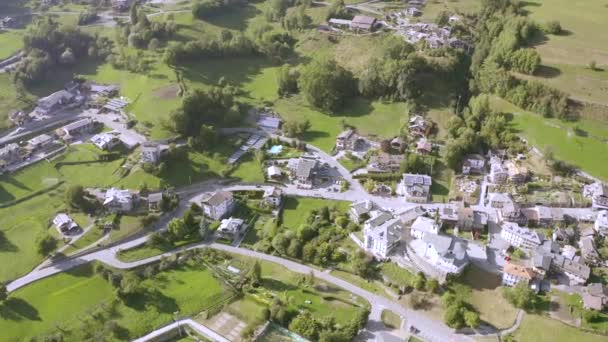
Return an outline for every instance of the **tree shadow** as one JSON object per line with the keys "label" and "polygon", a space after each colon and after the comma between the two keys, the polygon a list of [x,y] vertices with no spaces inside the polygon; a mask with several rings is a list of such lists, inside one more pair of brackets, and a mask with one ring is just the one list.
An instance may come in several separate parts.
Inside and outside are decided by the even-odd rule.
{"label": "tree shadow", "polygon": [[173,298],[167,296],[158,290],[156,289],[145,289],[137,293],[126,296],[124,300],[125,305],[137,311],[142,311],[146,310],[146,307],[155,307],[160,313],[172,313],[179,310],[177,303]]}
{"label": "tree shadow", "polygon": [[84,277],[88,278],[93,276],[95,274],[93,265],[91,262],[87,262],[77,267],[71,268],[65,271],[63,271],[73,276],[80,277]]}
{"label": "tree shadow", "polygon": [[51,69],[43,79],[31,86],[28,86],[28,91],[35,96],[42,97],[48,96],[51,93],[63,89],[66,83],[72,81],[75,75],[92,75],[96,74],[98,69],[103,63],[103,61],[90,58],[85,59],[75,65],[70,67],[56,66]]}
{"label": "tree shadow", "polygon": [[299,288],[295,286],[275,279],[269,278],[263,278],[261,282],[263,287],[269,290],[276,291],[291,291],[296,290]]}
{"label": "tree shadow", "polygon": [[550,66],[544,65],[540,65],[534,74],[536,76],[547,78],[554,78],[560,76],[562,72],[561,71],[560,69]]}
{"label": "tree shadow", "polygon": [[7,238],[5,233],[4,231],[0,231],[0,251],[5,252],[16,252],[19,250],[18,246],[14,244]]}
{"label": "tree shadow", "polygon": [[309,141],[319,138],[329,137],[328,136],[330,135],[328,133],[320,131],[309,131],[304,134],[304,140]]}
{"label": "tree shadow", "polygon": [[39,321],[41,320],[37,309],[33,306],[24,300],[20,298],[16,297],[9,297],[0,307],[0,316],[4,319],[15,321],[20,321],[26,319],[26,320]]}
{"label": "tree shadow", "polygon": [[235,6],[232,7],[223,14],[208,18],[203,21],[213,25],[224,28],[239,31],[244,31],[248,28],[249,21],[261,13],[261,11],[254,6],[249,4],[241,7]]}

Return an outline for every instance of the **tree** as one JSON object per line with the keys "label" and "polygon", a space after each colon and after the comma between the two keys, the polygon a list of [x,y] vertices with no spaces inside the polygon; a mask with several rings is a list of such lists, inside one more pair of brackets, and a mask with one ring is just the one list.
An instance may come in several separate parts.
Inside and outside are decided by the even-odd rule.
{"label": "tree", "polygon": [[593,60],[589,62],[589,69],[594,71],[598,70],[596,61],[594,60]]}
{"label": "tree", "polygon": [[539,54],[536,49],[532,48],[525,48],[517,50],[510,55],[510,60],[511,68],[516,71],[521,72],[527,74],[534,74],[541,62],[541,58]]}
{"label": "tree", "polygon": [[503,295],[511,304],[517,308],[526,310],[530,310],[535,309],[538,303],[538,298],[534,291],[524,282],[519,282],[515,287],[511,288],[503,288]]}
{"label": "tree", "polygon": [[137,293],[140,289],[141,280],[137,274],[133,272],[129,271],[124,274],[120,282],[120,293],[123,295],[129,295]]}
{"label": "tree", "polygon": [[168,231],[173,237],[177,239],[181,239],[187,234],[188,230],[184,220],[176,218],[173,218],[168,224]]}
{"label": "tree", "polygon": [[544,28],[544,31],[549,34],[557,35],[562,33],[562,28],[560,22],[556,20],[552,20],[552,21],[547,22]]}
{"label": "tree", "polygon": [[160,41],[156,38],[152,38],[148,44],[147,49],[151,51],[157,51],[160,47]]}
{"label": "tree", "polygon": [[290,94],[294,94],[298,92],[298,82],[299,74],[298,69],[294,68],[287,64],[284,64],[279,68],[277,72],[278,88],[278,95],[282,97]]}
{"label": "tree", "polygon": [[262,271],[260,263],[256,259],[256,261],[253,266],[249,276],[249,279],[251,283],[254,287],[256,287],[260,285],[262,280]]}
{"label": "tree", "polygon": [[425,275],[421,272],[418,272],[415,277],[412,283],[412,285],[415,289],[420,290],[424,289],[426,283],[426,279]]}
{"label": "tree", "polygon": [[39,255],[45,256],[49,254],[56,249],[57,245],[57,240],[47,233],[46,233],[39,235],[36,241],[37,251]]}
{"label": "tree", "polygon": [[407,157],[402,162],[400,167],[403,173],[409,173],[426,174],[429,172],[428,167],[425,161],[423,156],[415,153],[409,153]]}
{"label": "tree", "polygon": [[367,179],[363,186],[366,191],[370,193],[374,191],[376,187],[377,184],[376,183],[373,179],[369,178],[370,179]]}
{"label": "tree", "polygon": [[332,59],[321,57],[315,59],[311,62],[302,68],[300,79],[300,87],[308,102],[315,107],[325,111],[334,112],[341,109],[345,104],[347,99],[356,93],[354,77],[351,73],[339,65]]}
{"label": "tree", "polygon": [[464,319],[465,323],[468,327],[473,328],[473,329],[478,327],[480,323],[480,319],[479,314],[473,311],[469,310],[467,310],[464,314]]}
{"label": "tree", "polygon": [[348,19],[352,19],[353,15],[347,9],[343,0],[335,0],[329,7],[327,12],[326,19],[327,20],[332,19],[330,18]]}
{"label": "tree", "polygon": [[450,327],[454,329],[459,329],[464,327],[465,325],[463,314],[463,305],[451,305],[445,309],[444,314],[444,322]]}
{"label": "tree", "polygon": [[84,188],[79,185],[71,185],[66,189],[65,196],[66,203],[69,207],[76,208],[82,208],[86,206],[86,202]]}
{"label": "tree", "polygon": [[283,19],[282,23],[284,28],[289,31],[296,30],[301,30],[307,28],[312,22],[311,17],[306,14],[306,6],[298,6],[298,8],[288,13]]}
{"label": "tree", "polygon": [[386,153],[390,152],[391,147],[390,140],[386,139],[385,139],[381,141],[380,146],[381,151],[385,152]]}
{"label": "tree", "polygon": [[311,125],[310,121],[308,119],[301,121],[286,121],[283,125],[283,130],[288,137],[303,137],[306,132],[310,129]]}
{"label": "tree", "polygon": [[319,323],[317,322],[309,311],[304,311],[294,318],[289,325],[289,330],[293,331],[298,334],[312,341],[317,341],[321,328]]}
{"label": "tree", "polygon": [[0,283],[0,304],[2,304],[8,297],[8,291],[6,286],[4,283]]}
{"label": "tree", "polygon": [[439,290],[439,283],[436,279],[432,278],[433,279],[429,279],[426,283],[426,290],[432,293],[437,293]]}

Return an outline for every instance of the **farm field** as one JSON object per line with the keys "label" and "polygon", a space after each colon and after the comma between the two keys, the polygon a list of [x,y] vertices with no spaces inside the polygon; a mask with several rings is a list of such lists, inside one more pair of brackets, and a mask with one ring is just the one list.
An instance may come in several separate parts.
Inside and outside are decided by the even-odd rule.
{"label": "farm field", "polygon": [[[196,266],[188,266],[161,273],[154,277],[143,281],[142,285],[146,290],[144,294],[131,298],[126,302],[118,300],[112,304],[111,300],[115,296],[113,288],[106,280],[92,272],[93,266],[89,264],[40,281],[15,292],[2,308],[3,314],[0,320],[0,327],[7,342],[25,339],[56,331],[58,325],[64,331],[70,331],[71,339],[85,338],[82,333],[92,335],[103,328],[103,321],[91,321],[84,323],[80,320],[103,307],[113,307],[111,318],[115,320],[120,328],[116,340],[129,340],[142,335],[173,320],[173,312],[179,311],[181,315],[193,315],[207,307],[224,299],[227,293],[219,282],[215,280],[208,270]],[[195,290],[205,288],[203,292]]]}
{"label": "farm field", "polygon": [[592,175],[604,179],[608,179],[608,170],[605,166],[608,161],[606,154],[608,150],[605,140],[608,135],[608,125],[599,122],[583,119],[576,122],[565,122],[554,119],[548,119],[533,113],[518,108],[503,100],[497,100],[493,102],[495,108],[504,112],[513,114],[512,127],[532,145],[538,148],[541,152],[548,147],[552,149],[557,159],[564,160],[577,166]]}
{"label": "farm field", "polygon": [[423,13],[421,17],[420,16],[420,21],[427,21],[434,22],[438,15],[442,11],[446,11],[451,14],[454,13],[466,13],[464,14],[472,13],[478,10],[481,2],[480,0],[436,0],[434,1],[428,1],[425,5],[422,11]]}

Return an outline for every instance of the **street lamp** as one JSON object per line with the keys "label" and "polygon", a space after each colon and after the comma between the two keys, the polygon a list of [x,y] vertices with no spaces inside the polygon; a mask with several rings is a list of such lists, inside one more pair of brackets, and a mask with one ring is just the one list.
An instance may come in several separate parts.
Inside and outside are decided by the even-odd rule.
{"label": "street lamp", "polygon": [[177,317],[179,313],[179,311],[175,311],[174,313],[173,311],[174,320],[177,324],[177,328],[179,333],[180,339],[182,336],[181,329],[179,321]]}

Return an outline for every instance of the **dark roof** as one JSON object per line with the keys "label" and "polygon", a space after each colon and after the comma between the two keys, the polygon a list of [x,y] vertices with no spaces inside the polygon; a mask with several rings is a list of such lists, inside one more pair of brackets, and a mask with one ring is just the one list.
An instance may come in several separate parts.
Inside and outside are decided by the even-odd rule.
{"label": "dark roof", "polygon": [[403,177],[403,181],[405,185],[425,185],[430,186],[432,183],[431,177],[427,175],[413,174],[404,174]]}
{"label": "dark roof", "polygon": [[224,202],[233,198],[233,196],[231,192],[223,191],[219,191],[210,194],[206,194],[203,198],[201,202],[212,206],[216,206]]}

